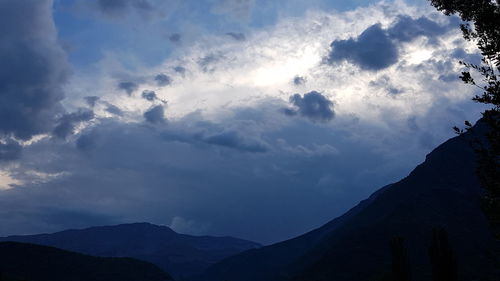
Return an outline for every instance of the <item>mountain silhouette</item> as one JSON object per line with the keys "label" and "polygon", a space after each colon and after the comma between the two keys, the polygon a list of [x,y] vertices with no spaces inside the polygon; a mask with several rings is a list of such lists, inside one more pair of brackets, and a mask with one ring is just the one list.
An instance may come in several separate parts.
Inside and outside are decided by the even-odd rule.
{"label": "mountain silhouette", "polygon": [[169,275],[154,265],[146,262],[130,258],[111,258],[95,257],[67,251],[51,247],[23,243],[11,242],[0,242],[0,280],[54,281],[146,281],[162,281],[173,280]]}
{"label": "mountain silhouette", "polygon": [[48,234],[1,237],[0,241],[9,241],[22,242],[55,247],[66,250],[95,256],[108,257],[130,257],[153,263],[170,274],[174,277],[184,277],[200,273],[209,266],[225,258],[249,249],[260,247],[259,244],[245,240],[229,237],[194,236],[177,233],[165,226],[160,226],[147,223],[135,223],[112,226],[93,227],[79,230],[69,230]]}
{"label": "mountain silhouette", "polygon": [[414,281],[432,280],[432,266],[429,251],[435,230],[440,229],[447,233],[449,245],[456,259],[458,280],[497,280],[500,275],[499,242],[493,238],[490,225],[481,209],[480,198],[482,191],[476,172],[476,156],[470,145],[470,139],[483,137],[486,129],[482,122],[478,122],[471,132],[448,140],[428,154],[424,162],[415,168],[407,177],[396,183],[387,185],[346,213],[317,229],[296,238],[272,245],[247,251],[226,259],[212,266],[193,280],[214,281],[226,280],[235,281],[279,281],[283,280],[306,281],[360,281],[387,280],[391,270],[391,252],[390,243],[396,236],[404,239],[411,268],[411,276]]}

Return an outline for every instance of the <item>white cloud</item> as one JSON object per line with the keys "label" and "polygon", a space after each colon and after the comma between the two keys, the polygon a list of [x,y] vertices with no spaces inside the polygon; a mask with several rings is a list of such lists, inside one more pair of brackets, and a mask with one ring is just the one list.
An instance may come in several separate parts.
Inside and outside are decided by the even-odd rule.
{"label": "white cloud", "polygon": [[[450,61],[450,53],[457,47],[463,46],[458,28],[451,31],[441,39],[439,45],[427,44],[424,37],[400,46],[401,59],[397,64],[376,73],[361,70],[347,62],[336,65],[326,65],[321,63],[329,50],[329,44],[334,40],[358,35],[369,26],[378,22],[387,26],[403,13],[415,17],[426,15],[439,22],[447,19],[426,10],[418,10],[401,2],[383,3],[345,13],[310,11],[302,18],[285,18],[270,30],[256,30],[247,35],[247,41],[235,42],[223,36],[219,37],[209,36],[202,38],[193,47],[185,49],[177,58],[169,58],[159,67],[151,69],[139,66],[137,72],[144,82],[138,92],[147,89],[155,90],[159,97],[169,101],[168,118],[179,118],[200,109],[207,118],[225,118],[224,109],[242,106],[251,106],[266,98],[279,98],[287,102],[289,95],[298,92],[319,91],[336,101],[336,113],[341,116],[355,114],[364,122],[369,122],[377,126],[384,126],[384,112],[394,112],[393,118],[403,121],[410,116],[424,116],[437,99],[448,97],[450,105],[470,98],[472,89],[457,83],[449,83],[435,79],[444,71],[436,63]],[[134,114],[136,120],[140,120],[144,111],[149,107],[148,103],[141,100],[139,94],[129,99],[116,89],[117,79],[105,72],[101,81],[93,81],[112,103]],[[371,82],[382,76],[389,77],[394,88],[403,90],[398,96],[391,95],[385,87],[375,90],[369,86]],[[169,87],[157,88],[153,77],[159,73],[166,73],[174,79]],[[299,89],[291,82],[296,75],[306,77],[308,82]],[[178,64],[189,70],[185,78],[173,70]],[[104,66],[104,71],[113,70],[115,74],[118,66],[114,63]],[[452,65],[458,73],[458,65]]]}
{"label": "white cloud", "polygon": [[17,185],[21,184],[22,183],[14,178],[11,177],[11,176],[8,172],[0,170],[0,191],[10,189]]}

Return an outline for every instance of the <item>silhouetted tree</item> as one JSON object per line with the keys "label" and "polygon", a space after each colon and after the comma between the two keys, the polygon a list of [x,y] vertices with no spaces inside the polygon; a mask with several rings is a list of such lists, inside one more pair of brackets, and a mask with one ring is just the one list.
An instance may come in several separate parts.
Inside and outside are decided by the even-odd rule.
{"label": "silhouetted tree", "polygon": [[409,260],[407,248],[406,248],[404,239],[401,237],[396,237],[391,240],[392,260],[392,281],[411,281],[411,268]]}
{"label": "silhouetted tree", "polygon": [[[474,96],[473,101],[492,106],[483,112],[483,118],[491,128],[487,135],[488,143],[478,140],[474,141],[474,147],[478,155],[478,175],[485,192],[482,201],[483,209],[491,222],[496,237],[500,240],[500,5],[498,0],[430,0],[433,6],[447,15],[457,14],[463,21],[461,28],[465,39],[476,43],[483,57],[480,65],[467,62],[460,62],[467,70],[459,77],[466,83],[479,88],[482,93]],[[460,134],[464,131],[454,126],[455,131]],[[480,76],[482,82],[477,82],[476,74]],[[471,124],[466,121],[467,130],[471,128]]]}
{"label": "silhouetted tree", "polygon": [[443,229],[434,229],[433,232],[432,240],[429,252],[431,260],[432,270],[432,277],[433,281],[457,281],[457,266],[455,257],[453,252],[449,244],[447,232]]}

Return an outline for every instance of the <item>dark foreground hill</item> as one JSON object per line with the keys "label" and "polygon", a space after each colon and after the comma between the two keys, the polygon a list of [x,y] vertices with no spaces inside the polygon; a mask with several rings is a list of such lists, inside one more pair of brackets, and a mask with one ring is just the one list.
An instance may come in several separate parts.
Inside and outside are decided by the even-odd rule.
{"label": "dark foreground hill", "polygon": [[109,257],[130,257],[153,263],[171,274],[174,278],[198,274],[212,264],[232,255],[260,246],[259,244],[245,240],[229,237],[194,236],[179,234],[167,227],[144,223],[136,223],[111,226],[95,227],[79,230],[70,230],[49,234],[3,237],[0,241],[13,241],[30,243],[55,247],[67,250],[96,256]]}
{"label": "dark foreground hill", "polygon": [[159,281],[163,281],[172,280],[170,276],[154,265],[146,262],[128,258],[110,258],[94,257],[62,250],[51,247],[30,244],[11,242],[0,242],[0,280],[56,281]]}
{"label": "dark foreground hill", "polygon": [[[213,281],[227,280],[234,281],[274,281],[289,280],[312,281],[366,281],[391,280],[390,275],[392,263],[390,241],[396,237],[402,237],[406,245],[413,281],[432,281],[432,270],[430,250],[434,229],[444,229],[448,234],[450,247],[457,265],[458,280],[500,280],[499,246],[497,241],[493,239],[490,226],[481,209],[480,202],[481,188],[475,172],[476,166],[475,155],[469,144],[473,134],[469,133],[464,136],[453,138],[438,147],[427,156],[426,160],[401,181],[384,187],[342,216],[311,232],[290,240],[238,254],[212,266],[205,273],[194,280]],[[475,126],[476,135],[478,131],[485,130]]]}

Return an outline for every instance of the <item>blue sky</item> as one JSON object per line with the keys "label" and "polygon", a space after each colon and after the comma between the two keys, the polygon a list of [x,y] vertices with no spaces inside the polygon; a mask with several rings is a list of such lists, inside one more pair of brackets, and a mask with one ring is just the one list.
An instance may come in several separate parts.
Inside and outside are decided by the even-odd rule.
{"label": "blue sky", "polygon": [[0,67],[0,202],[0,235],[39,233],[86,226],[145,221],[169,226],[182,233],[236,236],[267,244],[296,236],[321,225],[341,214],[382,186],[403,178],[435,147],[453,135],[451,127],[467,120],[478,120],[481,108],[469,100],[475,90],[459,82],[460,65],[457,60],[477,61],[480,57],[475,47],[462,39],[456,18],[447,17],[433,10],[427,1],[291,1],[223,0],[190,1],[172,0],[27,0],[23,1],[5,0],[0,3],[0,57],[4,63]]}

